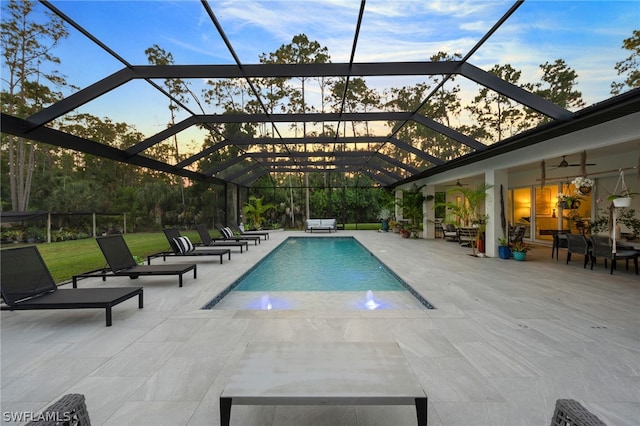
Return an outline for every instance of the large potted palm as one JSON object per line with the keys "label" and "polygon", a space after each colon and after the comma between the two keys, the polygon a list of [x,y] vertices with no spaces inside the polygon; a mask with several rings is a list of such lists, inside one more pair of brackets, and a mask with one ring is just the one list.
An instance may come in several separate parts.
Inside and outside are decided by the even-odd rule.
{"label": "large potted palm", "polygon": [[418,234],[423,218],[423,204],[426,198],[422,193],[421,189],[424,185],[419,187],[415,186],[410,190],[403,190],[403,198],[397,200],[397,204],[402,208],[403,217],[409,220],[408,228],[409,234],[418,239]]}
{"label": "large potted palm", "polygon": [[460,194],[465,198],[462,203],[451,202],[435,203],[434,208],[442,206],[446,207],[449,215],[455,217],[458,223],[464,226],[475,226],[478,230],[475,241],[471,243],[473,256],[477,256],[476,249],[488,222],[489,216],[484,213],[484,204],[488,195],[487,191],[494,186],[483,182],[476,187],[453,187],[447,192],[453,195]]}

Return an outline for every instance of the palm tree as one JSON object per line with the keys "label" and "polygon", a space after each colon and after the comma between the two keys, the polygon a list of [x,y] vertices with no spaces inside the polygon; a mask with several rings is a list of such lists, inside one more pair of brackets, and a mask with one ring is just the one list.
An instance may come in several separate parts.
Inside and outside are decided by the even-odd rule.
{"label": "palm tree", "polygon": [[155,181],[153,182],[148,182],[136,191],[136,198],[144,207],[147,212],[154,218],[154,222],[159,226],[162,227],[164,211],[166,207],[174,203],[176,199],[176,189],[167,183],[160,181]]}
{"label": "palm tree", "polygon": [[247,223],[251,223],[256,229],[260,229],[262,221],[264,220],[264,214],[271,209],[275,208],[275,204],[262,204],[263,200],[264,199],[253,196],[249,196],[249,201],[243,208],[243,213],[247,221]]}
{"label": "palm tree", "polygon": [[471,244],[474,257],[476,253],[475,249],[486,227],[489,217],[484,211],[484,204],[488,195],[487,191],[493,187],[493,185],[483,183],[474,188],[460,187],[456,186],[447,191],[451,194],[461,194],[464,198],[464,202],[460,204],[452,202],[440,203],[436,203],[433,207],[445,206],[449,211],[451,216],[456,217],[460,223],[466,226],[477,226],[478,230],[476,238],[475,244]]}
{"label": "palm tree", "polygon": [[423,204],[425,197],[422,192],[423,185],[419,187],[415,186],[409,190],[403,190],[403,198],[397,200],[397,204],[402,208],[403,216],[410,220],[411,224],[410,223],[411,230],[416,237],[423,219]]}

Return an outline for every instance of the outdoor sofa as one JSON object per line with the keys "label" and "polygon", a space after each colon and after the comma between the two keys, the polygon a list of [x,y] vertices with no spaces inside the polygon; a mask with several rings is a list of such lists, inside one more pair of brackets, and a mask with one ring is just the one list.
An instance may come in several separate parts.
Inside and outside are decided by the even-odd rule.
{"label": "outdoor sofa", "polygon": [[305,223],[305,232],[310,231],[312,234],[314,230],[322,230],[331,232],[332,231],[337,232],[337,219],[307,219]]}

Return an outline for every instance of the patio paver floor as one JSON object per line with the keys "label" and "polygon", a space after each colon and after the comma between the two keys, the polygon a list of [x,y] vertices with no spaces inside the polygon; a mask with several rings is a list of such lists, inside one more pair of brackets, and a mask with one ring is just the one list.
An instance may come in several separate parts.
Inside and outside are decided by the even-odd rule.
{"label": "patio paver floor", "polygon": [[[609,425],[640,425],[640,278],[620,265],[612,277],[601,264],[591,271],[578,258],[566,265],[563,250],[558,262],[550,258],[550,247],[537,247],[526,262],[467,256],[470,250],[442,240],[408,240],[391,233],[339,231],[338,235],[353,235],[437,308],[433,310],[407,309],[380,311],[334,309],[330,306],[307,309],[259,311],[226,309],[205,311],[198,309],[288,236],[302,232],[273,232],[270,239],[220,265],[216,260],[198,261],[198,278],[185,277],[184,288],[178,288],[170,277],[145,277],[132,282],[126,278],[107,279],[108,286],[144,285],[146,306],[139,311],[136,303],[124,303],[113,309],[113,327],[104,327],[103,311],[39,311],[1,312],[1,412],[40,411],[65,393],[84,393],[93,425],[217,425],[219,421],[219,395],[248,342],[397,342],[429,397],[429,425],[548,425],[557,398],[575,398]],[[411,407],[373,407],[241,406],[233,409],[231,422],[237,425],[415,425],[415,410]],[[105,285],[98,279],[81,280],[80,287]],[[167,259],[180,264],[181,259]]]}

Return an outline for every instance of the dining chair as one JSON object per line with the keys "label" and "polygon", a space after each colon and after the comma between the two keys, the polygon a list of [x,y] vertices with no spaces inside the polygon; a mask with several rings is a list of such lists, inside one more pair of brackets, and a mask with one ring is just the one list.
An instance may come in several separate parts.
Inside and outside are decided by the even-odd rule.
{"label": "dining chair", "polygon": [[607,262],[610,258],[611,262],[610,273],[613,274],[613,270],[616,269],[616,260],[621,259],[626,260],[626,269],[628,270],[630,260],[633,260],[635,269],[636,276],[638,273],[638,260],[639,252],[635,250],[618,247],[616,249],[616,253],[612,253],[612,239],[607,235],[592,235],[591,238],[592,243],[591,262],[591,270],[596,262],[596,257],[601,257],[604,259],[605,269],[607,266]]}
{"label": "dining chair", "polygon": [[585,269],[591,254],[591,248],[587,239],[584,235],[580,234],[566,234],[567,240],[567,256],[566,263],[569,264],[571,257],[572,253],[584,255],[584,261],[583,266]]}

